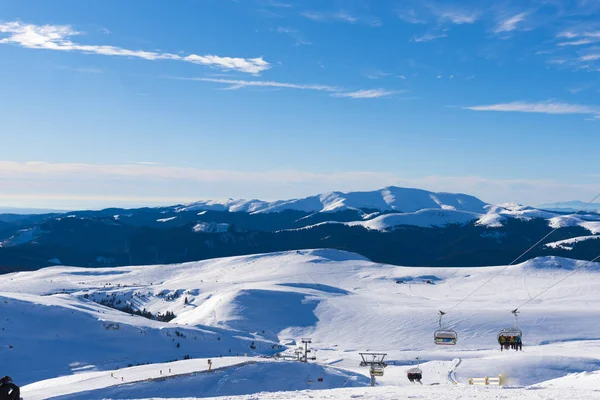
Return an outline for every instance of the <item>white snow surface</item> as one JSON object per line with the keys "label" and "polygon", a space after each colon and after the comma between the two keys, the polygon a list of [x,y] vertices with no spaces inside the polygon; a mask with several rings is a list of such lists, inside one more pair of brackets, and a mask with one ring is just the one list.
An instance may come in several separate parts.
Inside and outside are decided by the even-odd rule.
{"label": "white snow surface", "polygon": [[575,243],[596,239],[600,239],[600,235],[591,235],[589,236],[583,236],[562,240],[546,244],[546,247],[554,248],[558,248],[566,250],[572,250]]}
{"label": "white snow surface", "polygon": [[165,218],[157,219],[157,222],[167,222],[177,219],[177,217],[167,217],[169,218]]}
{"label": "white snow surface", "polygon": [[199,222],[192,228],[194,232],[198,233],[199,232],[205,232],[220,233],[227,232],[230,226],[229,224],[225,223],[221,223],[209,222],[211,223],[203,222]]}
{"label": "white snow surface", "polygon": [[[509,218],[515,218],[525,220],[536,218],[546,219],[549,226],[556,228],[572,226],[579,226],[588,230],[592,233],[600,233],[600,217],[587,215],[583,217],[579,216],[569,216],[559,215],[516,204],[503,204],[494,206],[488,205],[484,207],[488,212],[481,213],[463,210],[456,210],[451,208],[423,209],[413,212],[383,214],[370,219],[343,223],[349,226],[362,226],[368,229],[383,231],[395,229],[401,226],[438,227],[443,227],[453,224],[463,225],[473,222],[477,225],[481,225],[490,228],[498,228],[503,226],[503,221]],[[319,223],[305,228],[310,228],[323,224]]]}
{"label": "white snow surface", "polygon": [[[597,306],[600,287],[600,265],[558,257],[539,258],[505,268],[494,280],[453,310],[454,305],[505,267],[450,268],[403,267],[374,263],[357,254],[327,249],[317,249],[208,260],[183,264],[105,268],[52,267],[0,276],[1,335],[0,364],[9,366],[2,371],[23,386],[24,399],[167,398],[200,398],[241,395],[235,399],[298,399],[311,398],[369,398],[388,399],[412,396],[435,399],[465,398],[582,399],[600,398],[594,388],[600,366],[600,310]],[[523,331],[524,352],[500,351],[495,337],[498,330],[513,325],[512,311],[575,270],[573,275],[520,309],[520,326]],[[386,351],[388,365],[376,388],[365,387],[368,371],[359,365],[361,351]],[[278,353],[291,354],[301,337],[311,337],[317,360],[307,364],[256,357]],[[458,345],[439,348],[432,343],[439,309],[449,311],[443,323],[459,332]],[[96,303],[109,300],[155,313],[173,312],[177,317],[168,323],[134,316]],[[476,388],[466,385],[470,377],[496,376],[503,373],[509,386],[518,389]],[[420,355],[424,386],[414,387],[406,378],[406,371]],[[462,360],[455,373],[458,386],[449,382],[448,375],[458,358]],[[218,372],[206,373],[207,357],[220,364]],[[188,353],[194,358],[167,364],[155,364],[181,358]],[[171,368],[169,379],[159,374]],[[138,363],[155,363],[127,368]],[[543,383],[560,378],[551,385]]]}
{"label": "white snow surface", "polygon": [[452,224],[465,224],[481,218],[479,214],[464,211],[460,211],[448,209],[425,209],[414,212],[404,213],[384,214],[372,219],[363,221],[345,223],[350,226],[362,226],[369,229],[384,231],[403,225],[425,227],[443,227]]}

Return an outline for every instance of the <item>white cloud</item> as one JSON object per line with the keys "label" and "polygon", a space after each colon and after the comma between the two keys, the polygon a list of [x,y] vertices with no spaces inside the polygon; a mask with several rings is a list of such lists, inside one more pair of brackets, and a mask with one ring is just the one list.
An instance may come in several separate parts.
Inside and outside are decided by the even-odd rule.
{"label": "white cloud", "polygon": [[495,33],[508,32],[512,31],[517,29],[517,25],[524,21],[529,13],[527,12],[522,12],[506,19],[499,21],[494,31]]}
{"label": "white cloud", "polygon": [[435,34],[430,33],[420,36],[414,36],[411,40],[418,43],[421,42],[425,42],[434,40],[439,38],[443,38],[449,36],[446,34]]}
{"label": "white cloud", "polygon": [[490,111],[513,112],[535,113],[554,114],[575,114],[592,115],[597,118],[600,117],[600,108],[598,107],[574,104],[546,102],[530,103],[518,101],[516,102],[487,105],[464,107],[466,109],[477,111]]}
{"label": "white cloud", "polygon": [[270,68],[270,64],[261,58],[242,58],[224,57],[213,55],[200,55],[192,54],[185,56],[169,53],[162,53],[150,51],[123,49],[119,47],[107,45],[84,45],[73,42],[69,38],[81,34],[68,25],[42,25],[26,24],[17,21],[13,22],[0,23],[0,44],[10,44],[33,49],[40,49],[60,51],[79,52],[87,54],[94,54],[110,56],[118,56],[138,58],[146,60],[176,60],[213,67],[225,70],[233,70],[253,74],[257,74]]}
{"label": "white cloud", "polygon": [[386,97],[398,93],[395,91],[391,91],[383,89],[371,89],[367,90],[361,90],[352,92],[348,92],[336,93],[332,96],[337,97],[346,97],[356,99],[371,98],[375,98]]}

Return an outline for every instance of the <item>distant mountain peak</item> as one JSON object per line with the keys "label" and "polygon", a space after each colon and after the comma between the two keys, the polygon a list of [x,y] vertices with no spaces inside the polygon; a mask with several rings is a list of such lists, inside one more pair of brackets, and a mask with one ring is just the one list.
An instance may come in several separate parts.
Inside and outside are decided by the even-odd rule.
{"label": "distant mountain peak", "polygon": [[334,191],[297,199],[281,200],[269,202],[260,200],[236,200],[230,199],[223,201],[208,200],[193,203],[177,208],[177,211],[197,211],[205,210],[238,212],[267,213],[279,212],[287,210],[294,210],[308,212],[328,212],[350,210],[368,210],[406,212],[414,212],[425,209],[438,209],[464,211],[482,213],[488,204],[473,196],[459,193],[433,192],[421,189],[389,186],[373,191],[362,191],[346,192]]}

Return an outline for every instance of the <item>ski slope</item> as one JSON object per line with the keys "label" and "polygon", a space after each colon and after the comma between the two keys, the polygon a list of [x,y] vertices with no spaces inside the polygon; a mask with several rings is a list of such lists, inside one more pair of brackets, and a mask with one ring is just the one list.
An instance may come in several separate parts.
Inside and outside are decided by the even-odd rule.
{"label": "ski slope", "polygon": [[[178,359],[177,363],[204,363],[206,358],[220,358],[232,368],[225,379],[229,382],[240,381],[244,392],[233,392],[222,385],[219,391],[183,389],[174,397],[200,397],[247,394],[265,391],[318,389],[317,385],[306,386],[314,373],[346,376],[339,380],[327,378],[328,388],[348,387],[347,377],[356,376],[359,384],[369,374],[366,368],[359,366],[361,351],[388,352],[386,373],[377,384],[413,391],[404,374],[420,355],[424,374],[424,387],[443,386],[455,390],[447,378],[457,358],[462,360],[454,375],[460,387],[471,377],[505,375],[510,386],[525,386],[600,369],[600,310],[597,306],[600,265],[550,256],[507,267],[500,275],[457,307],[451,308],[505,267],[451,268],[401,267],[374,263],[357,254],[325,249],[318,249],[217,259],[183,264],[91,269],[61,266],[0,276],[0,303],[2,307],[0,361],[10,363],[9,375],[33,394],[38,384],[48,391],[81,374],[102,374],[104,380],[110,371],[125,371],[128,364],[165,362]],[[137,384],[125,382],[130,389],[92,385],[95,375],[78,386],[103,397],[142,396],[171,396],[176,387],[212,387],[213,378],[175,377],[167,383]],[[495,338],[498,330],[513,325],[511,311],[575,270],[575,274],[522,308],[520,318],[525,351],[500,351]],[[235,365],[280,352],[291,355],[301,337],[311,337],[318,363],[300,374],[296,362],[265,359],[272,364],[249,367]],[[438,309],[449,311],[445,322],[460,334],[455,347],[435,347],[432,335],[438,324]],[[159,322],[104,306],[98,303],[126,305],[155,314],[171,312],[176,316],[169,322]],[[148,365],[142,367],[142,380],[152,379],[158,368]],[[278,375],[276,383],[256,377]],[[181,361],[184,355],[192,355],[192,360]]]}

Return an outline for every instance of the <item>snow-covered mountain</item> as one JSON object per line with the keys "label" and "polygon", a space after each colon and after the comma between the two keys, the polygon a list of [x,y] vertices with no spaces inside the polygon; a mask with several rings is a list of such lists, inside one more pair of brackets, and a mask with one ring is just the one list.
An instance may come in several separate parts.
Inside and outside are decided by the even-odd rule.
{"label": "snow-covered mountain", "polygon": [[[556,257],[537,258],[511,267],[443,268],[400,267],[372,262],[354,253],[322,249],[226,258],[181,264],[102,268],[55,267],[0,276],[0,304],[2,308],[0,360],[14,380],[24,385],[24,399],[39,399],[68,394],[69,399],[220,396],[284,390],[319,389],[366,385],[368,372],[359,366],[359,351],[382,351],[388,353],[388,368],[378,384],[401,389],[410,384],[404,375],[416,357],[421,356],[425,384],[439,384],[442,391],[457,390],[471,378],[504,374],[510,385],[530,385],[580,372],[597,370],[600,365],[599,309],[594,306],[600,286],[600,265]],[[496,340],[497,330],[513,325],[512,311],[559,281],[558,285],[521,308],[520,321],[525,346],[523,352],[500,352]],[[295,362],[251,357],[279,352],[292,355],[302,337],[311,337],[316,359],[314,367],[295,367]],[[438,309],[449,311],[443,323],[459,332],[459,341],[456,347],[440,349],[433,344],[432,335],[438,324]],[[458,357],[463,360],[454,371],[459,387],[448,381],[448,375]],[[207,374],[207,358],[217,360],[215,375]],[[453,309],[456,304],[494,276],[494,280]],[[166,323],[146,317],[171,314],[173,318]],[[131,313],[144,310],[145,318]],[[163,364],[178,358],[177,363]]]}
{"label": "snow-covered mountain", "polygon": [[300,199],[284,200],[269,202],[258,200],[247,200],[201,201],[178,207],[176,211],[200,211],[204,210],[237,212],[264,213],[280,212],[286,210],[293,210],[307,212],[333,212],[347,210],[367,210],[403,212],[413,212],[425,209],[435,209],[454,210],[474,212],[483,212],[486,204],[475,197],[464,194],[442,193],[437,193],[419,189],[392,187],[387,187],[376,191],[343,193],[339,192],[327,193]]}
{"label": "snow-covered mountain", "polygon": [[[510,262],[522,248],[523,241],[544,237],[550,228],[559,228],[544,244],[573,238],[600,234],[600,214],[583,212],[576,216],[510,203],[492,205],[465,194],[437,193],[416,189],[389,187],[371,192],[329,193],[300,199],[269,202],[254,200],[207,201],[166,207],[133,209],[109,209],[97,211],[74,211],[59,215],[23,216],[0,216],[0,273],[63,264],[100,267],[122,265],[182,262],[234,255],[323,247],[348,250],[363,254],[376,261],[406,265],[469,266]],[[570,246],[546,246],[535,250],[534,256],[552,255],[587,258],[594,252],[592,240],[576,241]]]}

